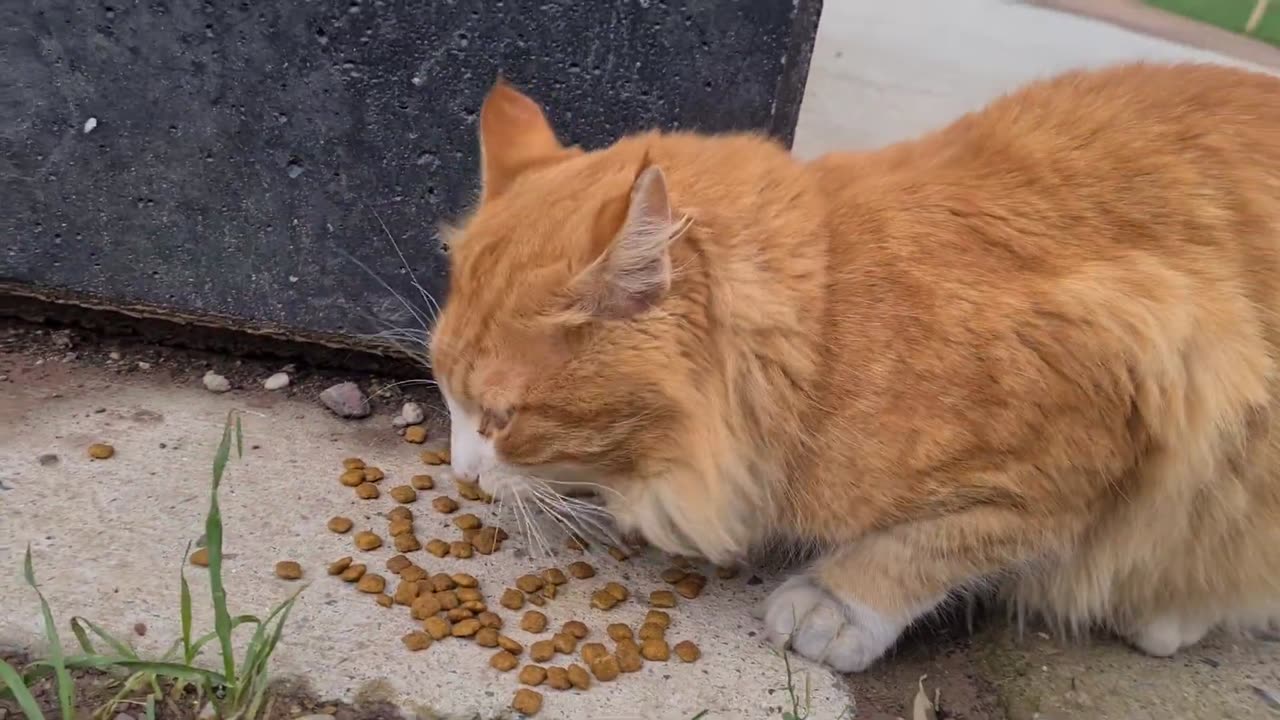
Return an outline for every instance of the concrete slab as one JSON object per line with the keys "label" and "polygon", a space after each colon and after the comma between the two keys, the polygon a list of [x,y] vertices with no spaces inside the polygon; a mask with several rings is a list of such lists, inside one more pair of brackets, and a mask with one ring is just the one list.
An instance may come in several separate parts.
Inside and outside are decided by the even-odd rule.
{"label": "concrete slab", "polygon": [[[244,461],[232,463],[220,498],[226,525],[227,585],[233,613],[264,612],[299,587],[273,577],[276,560],[298,560],[308,581],[275,660],[278,673],[303,675],[323,698],[391,701],[425,718],[501,718],[517,685],[515,673],[500,674],[486,665],[492,651],[461,640],[445,640],[420,653],[407,653],[399,637],[418,627],[405,608],[386,609],[324,572],[330,560],[354,554],[377,572],[395,551],[355,552],[350,538],[325,531],[327,518],[342,514],[385,535],[390,497],[363,502],[337,483],[343,457],[360,456],[386,470],[383,490],[426,470],[418,458],[421,447],[401,441],[384,414],[361,422],[338,420],[311,400],[257,390],[217,395],[203,389],[195,372],[128,377],[82,364],[34,363],[35,357],[0,357],[0,444],[0,645],[41,648],[40,610],[20,577],[23,547],[30,541],[39,579],[59,618],[83,615],[126,637],[137,622],[149,628],[136,644],[157,655],[179,634],[178,573],[184,546],[202,535],[213,453],[228,409],[243,410],[247,447]],[[748,585],[748,572],[733,580],[712,579],[702,596],[672,610],[671,642],[694,639],[705,653],[697,663],[646,663],[644,670],[585,692],[545,691],[544,718],[685,720],[706,709],[705,719],[778,718],[784,705],[782,660],[757,640],[750,609],[777,580]],[[654,554],[620,563],[603,554],[589,558],[600,574],[591,580],[573,582],[545,610],[554,628],[573,618],[585,621],[598,641],[610,621],[638,625],[649,590],[665,587],[657,575],[667,564]],[[518,629],[519,613],[497,607],[497,596],[520,575],[547,565],[530,557],[518,535],[498,554],[466,560],[437,559],[421,551],[409,555],[430,572],[468,572],[479,578],[491,604],[506,620],[504,632],[526,645],[536,638]],[[834,718],[851,702],[842,681],[823,669],[796,661],[797,682],[811,686],[813,717]],[[421,539],[458,537],[448,518],[431,511],[429,491],[414,504]],[[612,579],[624,583],[634,599],[607,613],[589,608],[588,593]],[[197,627],[212,628],[204,570],[188,569],[196,602]],[[92,442],[111,442],[118,454],[108,461],[90,461],[85,448]],[[464,501],[466,509],[484,517],[493,507]],[[562,549],[561,567],[579,556]],[[446,473],[434,473],[455,498]],[[552,664],[565,665],[577,659],[560,656]]]}

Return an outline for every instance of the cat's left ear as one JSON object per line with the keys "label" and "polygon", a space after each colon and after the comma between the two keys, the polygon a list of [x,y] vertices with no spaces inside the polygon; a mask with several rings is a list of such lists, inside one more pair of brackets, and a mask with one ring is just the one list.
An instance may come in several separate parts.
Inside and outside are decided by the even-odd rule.
{"label": "cat's left ear", "polygon": [[[628,319],[656,305],[668,294],[672,279],[670,245],[683,231],[685,223],[675,220],[664,174],[658,166],[648,165],[641,170],[633,183],[620,227],[614,222],[615,233],[600,256],[579,275],[573,286],[576,309],[592,317],[607,319]],[[620,212],[607,206],[601,211],[606,223],[609,215]]]}
{"label": "cat's left ear", "polygon": [[558,140],[538,103],[499,77],[485,98],[479,114],[479,137],[481,154],[482,200],[487,201],[503,193],[520,174],[536,166],[560,160],[571,154]]}

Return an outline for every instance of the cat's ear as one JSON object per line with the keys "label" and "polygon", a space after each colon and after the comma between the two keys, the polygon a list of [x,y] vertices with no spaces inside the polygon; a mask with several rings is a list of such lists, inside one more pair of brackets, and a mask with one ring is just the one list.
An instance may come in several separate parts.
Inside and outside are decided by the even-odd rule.
{"label": "cat's ear", "polygon": [[566,153],[538,104],[499,77],[485,98],[479,114],[479,138],[481,154],[482,190],[482,201],[488,201],[504,192],[519,175],[532,167],[563,158]]}
{"label": "cat's ear", "polygon": [[592,317],[610,319],[627,319],[657,305],[669,291],[672,279],[671,242],[680,235],[686,225],[674,219],[664,174],[657,166],[647,165],[639,172],[625,201],[602,206],[597,225],[603,228],[614,228],[614,234],[601,254],[575,281],[573,286],[576,309]]}

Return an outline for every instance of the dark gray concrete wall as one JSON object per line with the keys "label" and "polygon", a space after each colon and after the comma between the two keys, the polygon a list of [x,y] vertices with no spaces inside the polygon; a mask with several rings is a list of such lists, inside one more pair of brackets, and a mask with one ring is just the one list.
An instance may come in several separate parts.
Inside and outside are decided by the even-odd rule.
{"label": "dark gray concrete wall", "polygon": [[499,71],[542,101],[565,140],[594,147],[641,128],[764,129],[789,141],[795,126],[821,0],[469,0],[399,1],[0,0],[0,282],[10,291],[33,292],[263,330],[347,336],[418,324],[382,282],[420,306],[424,304],[386,235],[396,239],[411,270],[433,294],[444,292],[443,262],[431,246],[435,223],[462,210],[475,193],[474,123],[483,94]]}

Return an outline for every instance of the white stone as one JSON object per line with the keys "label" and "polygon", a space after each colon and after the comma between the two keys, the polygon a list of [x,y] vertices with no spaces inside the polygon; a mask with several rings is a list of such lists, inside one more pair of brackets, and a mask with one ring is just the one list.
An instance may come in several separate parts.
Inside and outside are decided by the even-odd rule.
{"label": "white stone", "polygon": [[290,376],[284,372],[277,372],[266,379],[263,384],[264,388],[269,391],[281,390],[289,386],[291,381]]}

